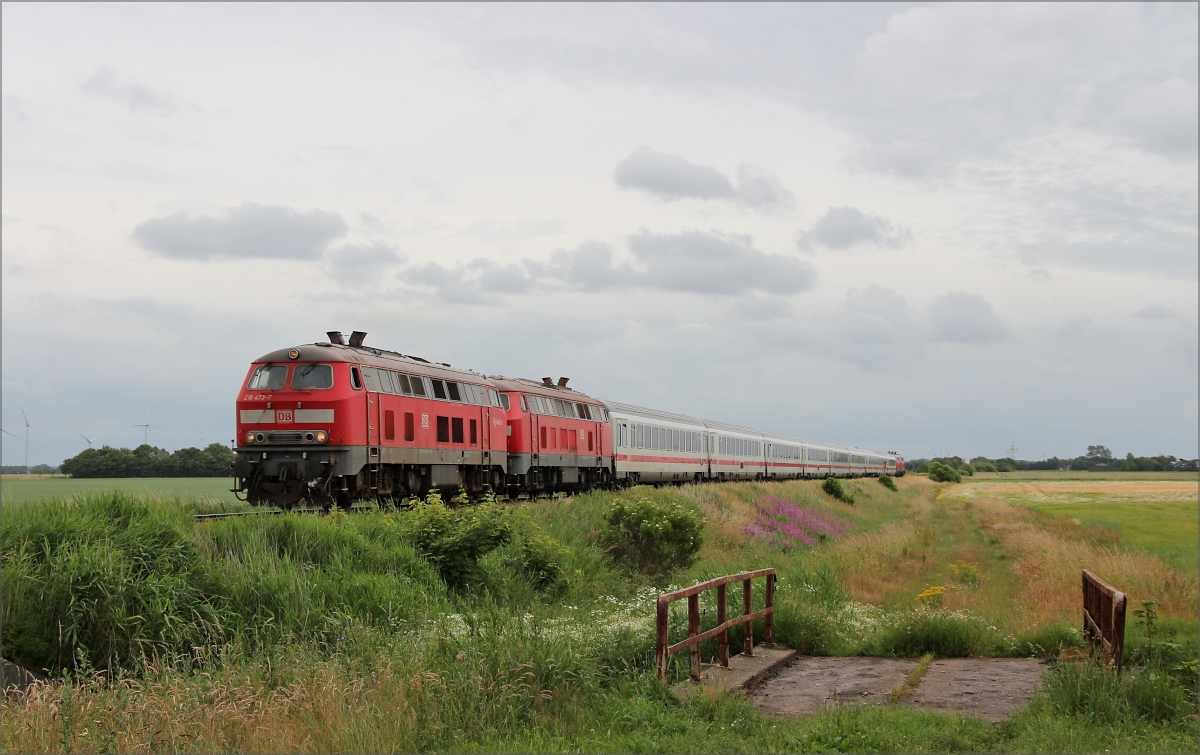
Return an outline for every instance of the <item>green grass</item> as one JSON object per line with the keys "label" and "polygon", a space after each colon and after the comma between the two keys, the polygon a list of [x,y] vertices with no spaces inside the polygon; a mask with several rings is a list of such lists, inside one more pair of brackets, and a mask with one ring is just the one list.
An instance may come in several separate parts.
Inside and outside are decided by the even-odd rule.
{"label": "green grass", "polygon": [[76,479],[64,476],[45,476],[5,475],[0,484],[3,504],[14,504],[43,499],[60,498],[115,490],[169,497],[202,497],[224,502],[237,502],[230,490],[233,480],[228,477],[204,478],[96,478]]}
{"label": "green grass", "polygon": [[1119,545],[1126,548],[1140,548],[1156,555],[1180,571],[1197,572],[1200,559],[1200,532],[1197,502],[1153,501],[1130,503],[1126,501],[1103,501],[1084,503],[1022,503],[1033,510],[1078,521],[1082,526],[1108,528],[1120,533]]}
{"label": "green grass", "polygon": [[[912,608],[912,594],[968,555],[985,575],[981,584],[962,577],[962,595],[994,591],[996,605],[1010,605],[1014,594],[1003,550],[980,530],[971,501],[935,501],[939,487],[908,478],[895,493],[870,480],[846,482],[858,505],[835,502],[813,482],[641,488],[629,493],[698,509],[707,519],[698,563],[656,583],[616,565],[597,543],[596,533],[613,498],[608,492],[510,505],[514,539],[483,555],[469,585],[452,589],[414,545],[412,512],[246,517],[196,523],[191,513],[220,506],[213,501],[112,491],[11,507],[3,519],[3,656],[59,671],[58,681],[23,703],[1,702],[0,751],[614,751],[854,751],[972,752],[1017,751],[1177,751],[1195,748],[1196,721],[1177,714],[1193,698],[1155,680],[1130,683],[1083,675],[1068,677],[1027,710],[998,727],[970,718],[892,707],[835,711],[795,721],[762,716],[740,695],[673,697],[653,673],[654,599],[668,582],[679,585],[747,569],[774,565],[780,572],[776,636],[809,652],[1031,654],[1078,641],[1054,627],[1003,627],[1004,615]],[[766,498],[783,500],[853,524],[851,533],[807,548],[761,541],[745,530]],[[561,585],[540,592],[521,568],[521,539],[540,533],[563,544]],[[876,584],[855,577],[887,577],[875,606],[850,600]],[[711,592],[701,601],[703,630],[716,623]],[[1164,636],[1194,630],[1194,622],[1164,621]],[[683,611],[672,611],[671,642],[683,638]],[[107,684],[94,671],[110,671],[123,683]],[[1173,707],[1166,718],[1155,713],[1161,700]],[[686,656],[677,656],[675,679],[680,679]]]}

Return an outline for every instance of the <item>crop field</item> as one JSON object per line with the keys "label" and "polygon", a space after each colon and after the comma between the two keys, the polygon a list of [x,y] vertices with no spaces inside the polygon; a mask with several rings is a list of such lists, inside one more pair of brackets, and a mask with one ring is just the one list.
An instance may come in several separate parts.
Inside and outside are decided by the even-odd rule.
{"label": "crop field", "polygon": [[[219,500],[166,493],[105,492],[7,504],[3,521],[3,656],[51,676],[27,695],[3,702],[2,750],[26,752],[645,751],[1196,752],[1197,567],[1196,480],[978,480],[953,486],[910,475],[893,492],[872,479],[843,483],[853,505],[834,499],[817,482],[745,483],[593,493],[565,499],[446,508],[435,502],[409,510],[348,515],[247,517],[195,523],[190,515],[227,506]],[[737,693],[675,697],[653,672],[654,602],[660,590],[768,565],[778,570],[776,640],[812,655],[1080,657],[1080,569],[1088,568],[1129,594],[1134,609],[1158,600],[1153,638],[1129,614],[1127,670],[1120,677],[1089,661],[1065,660],[1048,671],[1043,689],[1026,709],[1002,724],[891,705],[833,710],[796,720],[764,716]],[[655,537],[702,535],[693,558],[642,564],[627,561],[613,513],[623,507],[660,523]],[[686,633],[686,616],[672,611],[671,641]],[[702,600],[702,629],[715,624],[715,607]],[[702,647],[706,660],[715,653],[715,640]]]}
{"label": "crop field", "polygon": [[59,498],[116,490],[127,491],[155,496],[205,498],[232,503],[237,502],[230,490],[233,480],[228,477],[180,478],[92,478],[78,479],[56,475],[4,475],[0,485],[0,492],[4,504],[17,503],[33,500]]}

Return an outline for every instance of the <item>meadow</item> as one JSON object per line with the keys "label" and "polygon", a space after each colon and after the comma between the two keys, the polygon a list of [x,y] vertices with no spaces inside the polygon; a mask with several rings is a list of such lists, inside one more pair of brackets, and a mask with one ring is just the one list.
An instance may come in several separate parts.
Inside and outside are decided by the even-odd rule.
{"label": "meadow", "polygon": [[15,475],[4,475],[0,483],[0,495],[4,504],[22,503],[27,501],[53,499],[109,491],[127,491],[151,496],[166,497],[186,496],[233,503],[238,502],[230,490],[234,481],[229,477],[176,478],[88,478],[76,479],[62,475]]}
{"label": "meadow", "polygon": [[[50,671],[52,679],[21,700],[3,702],[2,749],[26,752],[192,751],[914,751],[1196,751],[1197,564],[1177,559],[1196,534],[1159,515],[1158,505],[1195,508],[1195,484],[1150,500],[1115,490],[1092,501],[1053,499],[1060,493],[975,484],[949,485],[910,475],[893,492],[871,479],[845,483],[854,506],[832,499],[817,482],[746,483],[635,490],[461,510],[454,538],[478,559],[462,564],[427,544],[429,531],[447,532],[449,519],[426,509],[349,515],[244,517],[195,524],[190,515],[225,505],[201,496],[111,492],[6,505],[3,523],[3,657]],[[654,601],[659,590],[765,565],[778,568],[776,639],[814,655],[1057,656],[1079,654],[1079,569],[1090,568],[1140,601],[1159,600],[1158,642],[1179,645],[1171,659],[1149,662],[1144,634],[1129,616],[1131,667],[1121,678],[1091,663],[1060,663],[1028,709],[1002,724],[896,707],[839,710],[792,721],[761,716],[739,695],[673,696],[652,672]],[[656,579],[632,571],[600,546],[605,515],[616,498],[679,505],[705,519],[696,563]],[[1137,511],[1101,522],[1038,508],[1065,504]],[[686,631],[684,616],[672,613],[672,642]],[[705,602],[702,626],[713,625],[715,608]]]}

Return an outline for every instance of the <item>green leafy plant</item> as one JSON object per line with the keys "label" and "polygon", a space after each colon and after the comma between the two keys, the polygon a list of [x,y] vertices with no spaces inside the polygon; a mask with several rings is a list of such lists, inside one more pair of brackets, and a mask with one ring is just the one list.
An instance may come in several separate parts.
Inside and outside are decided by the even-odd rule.
{"label": "green leafy plant", "polygon": [[897,487],[892,477],[888,475],[882,475],[876,479],[884,487],[892,491],[897,491]]}
{"label": "green leafy plant", "polygon": [[604,514],[605,527],[598,533],[599,542],[606,547],[615,559],[646,575],[654,577],[664,576],[676,568],[689,566],[694,563],[702,542],[703,517],[678,503],[658,502],[645,497],[616,500]]}
{"label": "green leafy plant", "polygon": [[435,568],[449,586],[460,590],[477,581],[480,557],[512,540],[513,528],[508,510],[488,501],[477,506],[452,509],[445,506],[436,491],[431,491],[424,502],[403,515],[401,527],[404,536]]}
{"label": "green leafy plant", "polygon": [[961,483],[961,475],[959,471],[948,465],[941,462],[934,461],[929,466],[929,478],[935,481]]}
{"label": "green leafy plant", "polygon": [[535,530],[527,533],[519,540],[519,555],[509,563],[527,577],[536,590],[548,593],[556,593],[565,586],[565,572],[563,565],[569,555],[569,550],[556,540],[540,532]]}
{"label": "green leafy plant", "polygon": [[851,504],[855,503],[855,498],[846,491],[840,480],[834,477],[827,477],[821,487],[825,493],[838,500]]}

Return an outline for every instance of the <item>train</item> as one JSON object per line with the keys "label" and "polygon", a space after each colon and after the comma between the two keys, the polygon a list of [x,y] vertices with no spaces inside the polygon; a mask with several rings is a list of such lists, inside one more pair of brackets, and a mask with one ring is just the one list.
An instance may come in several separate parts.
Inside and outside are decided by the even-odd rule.
{"label": "train", "polygon": [[538,380],[492,376],[364,344],[367,333],[329,331],[328,340],[268,352],[251,363],[236,401],[234,492],[251,503],[288,509],[301,506],[349,508],[355,501],[397,502],[436,490],[515,497],[630,486],[732,481],[904,475],[906,465],[901,455],[790,436],[593,397],[570,387],[568,378]]}

